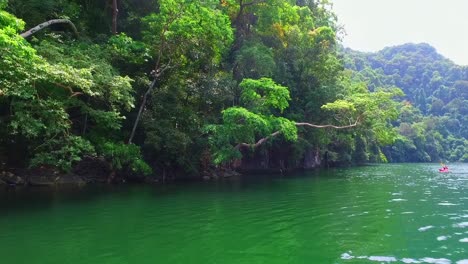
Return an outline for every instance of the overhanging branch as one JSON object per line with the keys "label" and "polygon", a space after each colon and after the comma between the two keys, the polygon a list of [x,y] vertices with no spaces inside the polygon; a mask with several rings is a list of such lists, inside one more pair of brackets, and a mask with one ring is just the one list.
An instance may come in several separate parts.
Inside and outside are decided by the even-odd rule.
{"label": "overhanging branch", "polygon": [[[303,126],[304,126],[316,128],[326,128],[341,129],[345,129],[354,127],[358,126],[360,122],[361,116],[359,116],[354,123],[348,125],[342,126],[338,126],[329,124],[323,125],[318,125],[309,123],[301,122],[295,123],[296,127]],[[255,148],[261,145],[267,141],[269,139],[277,136],[282,133],[279,131],[277,131],[273,133],[266,137],[262,138],[255,143],[251,144],[247,143],[240,143],[235,146],[235,149],[246,148]]]}
{"label": "overhanging branch", "polygon": [[32,28],[27,31],[20,34],[23,38],[27,38],[39,31],[54,24],[68,24],[72,30],[76,37],[78,37],[78,32],[75,26],[70,20],[66,19],[54,19],[47,21],[36,26]]}
{"label": "overhanging branch", "polygon": [[244,148],[249,148],[247,147],[255,148],[261,145],[267,141],[267,140],[276,136],[280,134],[281,133],[280,131],[276,131],[270,135],[259,140],[254,144],[243,143],[239,143],[235,148],[237,149]]}

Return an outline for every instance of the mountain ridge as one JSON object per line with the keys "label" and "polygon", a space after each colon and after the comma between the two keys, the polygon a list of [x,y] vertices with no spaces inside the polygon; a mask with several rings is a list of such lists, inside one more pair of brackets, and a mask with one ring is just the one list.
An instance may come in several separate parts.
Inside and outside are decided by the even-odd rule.
{"label": "mountain ridge", "polygon": [[377,52],[359,52],[346,47],[342,50],[345,68],[350,71],[354,80],[365,82],[371,91],[382,88],[395,87],[402,89],[405,94],[402,104],[400,118],[393,126],[398,130],[400,137],[395,144],[387,149],[386,155],[390,157],[391,161],[403,161],[422,162],[446,160],[457,161],[468,161],[468,67],[455,64],[454,62],[438,53],[434,47],[426,43],[407,43],[401,45],[386,47]]}

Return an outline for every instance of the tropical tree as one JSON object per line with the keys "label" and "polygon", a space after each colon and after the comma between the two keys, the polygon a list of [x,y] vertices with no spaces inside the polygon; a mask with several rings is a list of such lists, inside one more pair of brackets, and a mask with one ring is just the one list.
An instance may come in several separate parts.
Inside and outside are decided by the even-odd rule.
{"label": "tropical tree", "polygon": [[298,127],[326,128],[339,129],[353,128],[362,125],[366,128],[375,131],[375,137],[383,144],[388,144],[392,142],[396,134],[391,128],[390,121],[398,117],[397,103],[392,101],[392,97],[404,95],[399,89],[369,93],[364,85],[355,85],[348,96],[331,103],[323,104],[322,109],[334,113],[336,118],[342,125],[325,124],[321,125],[305,122],[296,122],[281,116],[284,110],[289,106],[290,96],[288,88],[277,84],[269,78],[262,78],[257,80],[249,79],[244,79],[240,85],[242,89],[241,102],[244,107],[231,107],[223,111],[223,124],[207,126],[207,131],[212,133],[211,141],[214,151],[215,163],[225,163],[235,159],[241,158],[241,148],[250,148],[254,149],[272,138],[280,135],[287,141],[296,141],[298,137]]}
{"label": "tropical tree", "polygon": [[168,70],[175,71],[184,69],[186,70],[191,67],[200,68],[208,68],[219,63],[224,50],[229,45],[232,40],[232,30],[230,26],[228,18],[219,11],[215,9],[217,1],[207,1],[203,2],[188,0],[179,0],[175,1],[163,0],[159,2],[159,13],[154,13],[142,19],[146,27],[144,34],[144,40],[154,53],[154,57],[155,65],[151,73],[152,80],[143,96],[128,142],[132,142],[137,127],[149,96],[155,87],[158,87],[161,76]]}
{"label": "tropical tree", "polygon": [[42,41],[33,48],[20,34],[24,27],[23,21],[0,9],[0,48],[1,52],[0,81],[0,118],[4,127],[1,132],[3,140],[11,147],[25,146],[20,160],[29,160],[31,166],[51,165],[68,171],[74,162],[78,161],[85,155],[96,155],[96,150],[102,142],[118,140],[108,136],[110,131],[117,131],[121,128],[122,112],[133,108],[132,79],[126,76],[122,76],[109,64],[108,53],[97,45],[69,42],[56,36]]}

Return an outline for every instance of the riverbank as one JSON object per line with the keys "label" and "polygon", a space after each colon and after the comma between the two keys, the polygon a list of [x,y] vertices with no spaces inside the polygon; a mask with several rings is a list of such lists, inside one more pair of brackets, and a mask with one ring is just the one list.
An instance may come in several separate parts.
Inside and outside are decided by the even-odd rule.
{"label": "riverbank", "polygon": [[287,174],[299,171],[315,169],[320,168],[322,164],[317,150],[308,151],[300,163],[289,164],[286,154],[277,150],[272,150],[265,153],[254,152],[251,156],[236,161],[229,166],[215,166],[212,164],[206,164],[200,168],[197,174],[187,175],[175,169],[171,171],[167,170],[156,171],[154,174],[146,176],[142,174],[136,173],[130,169],[115,170],[112,166],[106,159],[98,157],[85,157],[74,165],[70,172],[63,172],[52,166],[43,166],[36,168],[0,168],[0,185],[17,186],[53,186],[70,185],[81,186],[89,184],[120,184],[131,182],[154,184],[170,182],[177,180],[215,181],[226,178],[234,177],[244,174]]}
{"label": "riverbank", "polygon": [[[62,172],[53,167],[47,166],[42,166],[38,168],[29,169],[25,168],[0,169],[0,186],[60,186],[82,186],[90,184],[124,184],[130,182],[134,183],[155,184],[171,182],[177,179],[164,173],[161,175],[147,175],[137,174],[128,170],[113,170],[110,164],[103,159],[95,158],[85,158],[76,164],[70,172]],[[219,180],[225,178],[229,178],[241,175],[241,173],[231,169],[219,167],[221,168],[212,167],[203,171],[198,175],[190,177],[190,180],[205,181]]]}
{"label": "riverbank", "polygon": [[69,185],[81,186],[92,183],[124,183],[128,177],[112,169],[111,165],[104,158],[86,157],[76,164],[70,172],[63,172],[52,166],[43,166],[35,168],[17,168],[0,170],[0,184],[3,184],[11,186],[46,186]]}
{"label": "riverbank", "polygon": [[19,186],[30,186],[34,187],[39,186],[80,186],[98,184],[121,184],[132,183],[155,184],[163,184],[167,182],[184,181],[217,181],[230,178],[237,177],[244,175],[263,175],[267,174],[282,175],[304,171],[304,169],[287,169],[283,170],[279,169],[236,170],[224,168],[211,169],[203,172],[196,177],[180,179],[157,177],[153,175],[148,176],[131,174],[115,173],[95,167],[91,168],[87,171],[74,169],[72,172],[64,173],[49,167],[42,167],[34,169],[22,169],[0,170],[0,186],[8,186],[12,187]]}
{"label": "riverbank", "polygon": [[85,177],[70,173],[61,173],[57,171],[49,169],[37,169],[33,170],[22,170],[4,171],[0,172],[0,185],[15,186],[46,186],[69,185],[82,186],[92,182],[101,183],[106,182],[105,179],[100,179],[88,177]]}

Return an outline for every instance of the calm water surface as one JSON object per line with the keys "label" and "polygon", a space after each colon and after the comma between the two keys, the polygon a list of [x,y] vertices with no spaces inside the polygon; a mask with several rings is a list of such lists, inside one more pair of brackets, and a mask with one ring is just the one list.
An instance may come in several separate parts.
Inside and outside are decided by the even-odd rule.
{"label": "calm water surface", "polygon": [[58,190],[36,189],[9,191],[0,190],[0,263],[97,263],[101,264],[134,263],[330,263],[468,263],[468,164],[451,164],[452,174],[437,173],[438,164],[407,164],[402,165],[384,165],[322,171],[284,177],[251,176],[227,181],[151,187],[147,186],[89,187],[77,190]]}

